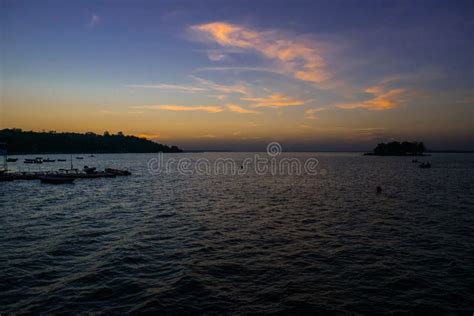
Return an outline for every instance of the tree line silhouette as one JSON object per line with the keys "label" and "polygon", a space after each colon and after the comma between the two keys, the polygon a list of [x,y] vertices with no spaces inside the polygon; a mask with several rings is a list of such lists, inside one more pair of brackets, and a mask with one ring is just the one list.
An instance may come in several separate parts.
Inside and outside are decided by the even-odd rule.
{"label": "tree line silhouette", "polygon": [[159,144],[144,138],[140,138],[135,136],[124,135],[121,131],[114,135],[107,132],[101,135],[89,132],[83,134],[79,133],[61,133],[53,131],[46,132],[23,131],[20,129],[4,129],[0,131],[0,142],[5,142],[9,153],[14,153],[18,154],[23,153],[27,154],[40,153],[125,153],[178,152],[183,152],[178,147]]}
{"label": "tree line silhouette", "polygon": [[402,142],[394,141],[387,143],[379,143],[374,150],[373,153],[368,153],[374,155],[390,156],[397,155],[422,155],[426,152],[426,148],[423,142],[412,142],[404,141]]}

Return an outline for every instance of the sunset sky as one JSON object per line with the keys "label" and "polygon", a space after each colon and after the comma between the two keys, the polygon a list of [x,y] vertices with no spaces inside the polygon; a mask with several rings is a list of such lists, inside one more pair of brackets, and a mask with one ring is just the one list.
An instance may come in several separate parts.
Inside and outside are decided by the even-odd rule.
{"label": "sunset sky", "polygon": [[1,90],[0,127],[39,131],[116,132],[138,135],[186,149],[260,150],[270,141],[280,141],[286,150],[365,150],[382,141],[399,140],[423,140],[429,149],[474,149],[474,1],[151,1],[8,1],[0,1],[1,49]]}

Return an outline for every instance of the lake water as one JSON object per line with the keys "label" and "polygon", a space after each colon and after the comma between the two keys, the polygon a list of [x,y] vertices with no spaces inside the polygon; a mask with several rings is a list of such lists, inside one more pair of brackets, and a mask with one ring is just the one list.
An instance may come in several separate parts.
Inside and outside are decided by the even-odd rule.
{"label": "lake water", "polygon": [[[285,153],[278,157],[297,157],[301,162],[313,156],[319,160],[316,175],[260,174],[250,170],[244,174],[183,175],[176,171],[152,175],[148,172],[147,163],[154,154],[102,154],[73,161],[76,167],[88,166],[126,168],[134,175],[109,179],[77,179],[73,185],[49,185],[34,181],[0,182],[0,313],[124,313],[157,312],[177,314],[202,313],[347,313],[394,313],[398,312],[463,313],[470,315],[474,312],[474,154],[438,154],[417,159],[432,162],[432,169],[421,169],[407,157],[364,157],[357,153]],[[239,164],[254,153],[194,153],[164,155],[164,160],[187,158],[193,163],[203,158],[213,161],[221,157],[231,158]],[[35,165],[23,165],[22,156],[10,168],[26,170],[68,168],[70,162]],[[382,186],[382,193],[376,194],[376,186]],[[49,155],[53,159],[69,156]]]}

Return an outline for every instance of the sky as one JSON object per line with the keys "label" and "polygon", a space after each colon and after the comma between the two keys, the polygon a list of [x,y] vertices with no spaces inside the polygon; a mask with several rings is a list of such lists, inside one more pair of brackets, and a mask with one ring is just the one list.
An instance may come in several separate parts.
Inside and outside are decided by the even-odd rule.
{"label": "sky", "polygon": [[97,1],[36,1],[2,0],[0,4],[0,82],[1,88],[0,127],[40,131],[104,132],[132,134],[188,150],[264,150],[268,142],[279,141],[285,150],[367,150],[379,143],[393,140],[424,141],[429,149],[474,149],[474,1],[243,1],[137,1],[119,0]]}

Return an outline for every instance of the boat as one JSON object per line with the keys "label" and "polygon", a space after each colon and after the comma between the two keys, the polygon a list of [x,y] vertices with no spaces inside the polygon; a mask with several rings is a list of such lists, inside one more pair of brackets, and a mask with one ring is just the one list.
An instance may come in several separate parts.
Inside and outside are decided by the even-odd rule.
{"label": "boat", "polygon": [[104,172],[97,172],[89,174],[85,173],[78,172],[76,173],[69,172],[71,173],[64,173],[60,174],[61,177],[68,178],[74,178],[72,179],[79,178],[83,179],[90,178],[110,178],[117,177],[115,176],[117,175]]}
{"label": "boat", "polygon": [[94,167],[83,166],[85,167],[83,169],[86,174],[92,174],[96,173],[96,168]]}
{"label": "boat", "polygon": [[28,164],[31,164],[35,162],[35,159],[26,159],[25,158],[24,163]]}
{"label": "boat", "polygon": [[419,167],[424,169],[429,168],[431,168],[431,164],[428,162],[426,163],[421,163],[419,166]]}
{"label": "boat", "polygon": [[48,158],[41,161],[45,162],[53,162],[57,161],[52,159],[51,159]]}
{"label": "boat", "polygon": [[64,162],[68,160],[65,159],[57,159],[58,162]]}
{"label": "boat", "polygon": [[122,170],[110,168],[105,168],[105,172],[111,174],[125,176],[131,175],[131,172],[130,172],[126,170]]}
{"label": "boat", "polygon": [[56,184],[70,184],[74,182],[75,178],[69,177],[64,177],[60,175],[50,175],[46,176],[40,176],[39,178],[41,182],[41,183]]}
{"label": "boat", "polygon": [[82,157],[76,157],[76,159],[81,160],[85,158]]}
{"label": "boat", "polygon": [[89,157],[95,157],[92,153]]}
{"label": "boat", "polygon": [[5,161],[10,162],[15,162],[19,159],[17,158],[9,158]]}

